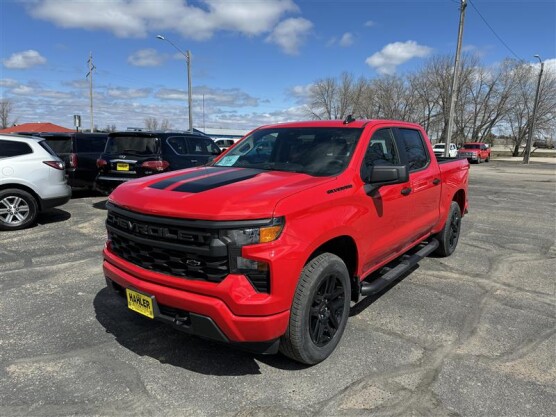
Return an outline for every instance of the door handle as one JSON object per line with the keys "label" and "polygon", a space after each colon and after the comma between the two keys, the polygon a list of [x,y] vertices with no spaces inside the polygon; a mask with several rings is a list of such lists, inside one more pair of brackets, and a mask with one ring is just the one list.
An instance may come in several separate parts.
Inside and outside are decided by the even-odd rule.
{"label": "door handle", "polygon": [[192,163],[196,163],[199,161],[195,159],[192,159],[191,161]]}
{"label": "door handle", "polygon": [[409,195],[411,193],[412,189],[410,187],[406,187],[401,190],[401,194],[405,196]]}
{"label": "door handle", "polygon": [[435,186],[436,185],[440,184],[441,180],[439,178],[435,178],[432,182]]}

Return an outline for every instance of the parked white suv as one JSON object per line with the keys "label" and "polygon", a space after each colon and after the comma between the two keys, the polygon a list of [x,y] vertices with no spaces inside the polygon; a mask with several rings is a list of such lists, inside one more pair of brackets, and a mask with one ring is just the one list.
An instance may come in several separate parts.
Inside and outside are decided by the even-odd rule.
{"label": "parked white suv", "polygon": [[15,230],[27,227],[34,223],[39,212],[65,203],[71,198],[71,188],[67,185],[64,164],[60,158],[49,148],[44,139],[40,138],[6,135],[0,135],[0,230]]}
{"label": "parked white suv", "polygon": [[[445,148],[445,143],[436,143],[433,147],[434,154],[438,157],[444,156]],[[453,158],[457,157],[458,153],[458,150],[456,144],[452,143],[450,144],[449,153],[449,157]]]}

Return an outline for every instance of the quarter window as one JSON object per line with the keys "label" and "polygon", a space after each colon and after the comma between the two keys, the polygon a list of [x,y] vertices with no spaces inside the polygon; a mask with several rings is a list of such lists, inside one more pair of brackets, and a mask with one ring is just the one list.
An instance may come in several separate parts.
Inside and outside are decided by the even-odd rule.
{"label": "quarter window", "polygon": [[406,154],[408,162],[409,170],[412,171],[418,170],[425,167],[429,161],[427,152],[423,142],[423,140],[419,131],[411,129],[400,128],[399,131],[401,135],[401,142]]}

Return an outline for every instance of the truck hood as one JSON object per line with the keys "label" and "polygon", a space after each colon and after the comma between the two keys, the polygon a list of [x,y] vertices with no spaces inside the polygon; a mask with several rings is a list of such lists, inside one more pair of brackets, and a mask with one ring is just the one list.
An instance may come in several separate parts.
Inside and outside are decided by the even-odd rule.
{"label": "truck hood", "polygon": [[123,208],[142,213],[168,217],[208,220],[236,220],[269,218],[273,216],[276,204],[282,199],[302,191],[334,180],[334,177],[314,177],[306,174],[278,171],[267,171],[254,169],[222,167],[198,167],[132,180],[117,187],[109,197],[109,201]]}

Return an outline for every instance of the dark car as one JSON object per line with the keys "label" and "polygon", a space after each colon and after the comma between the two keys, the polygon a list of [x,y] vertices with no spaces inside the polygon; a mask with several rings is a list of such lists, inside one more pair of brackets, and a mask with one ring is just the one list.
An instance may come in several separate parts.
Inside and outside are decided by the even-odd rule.
{"label": "dark car", "polygon": [[108,135],[107,133],[48,133],[29,133],[30,135],[37,136],[44,138],[51,149],[64,161],[68,178],[68,184],[75,188],[93,188],[95,179],[98,172],[96,162],[100,155],[104,150]]}
{"label": "dark car", "polygon": [[120,184],[129,180],[163,172],[203,165],[222,152],[212,139],[206,135],[194,132],[117,132],[109,134],[104,152],[97,161],[98,173],[96,180],[96,189],[104,193],[109,193]]}

